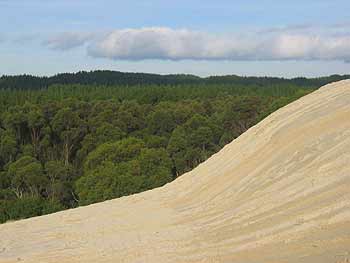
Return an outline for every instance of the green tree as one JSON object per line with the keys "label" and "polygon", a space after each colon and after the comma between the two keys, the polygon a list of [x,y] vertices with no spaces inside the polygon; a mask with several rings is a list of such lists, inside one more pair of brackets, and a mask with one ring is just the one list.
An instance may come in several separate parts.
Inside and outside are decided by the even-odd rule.
{"label": "green tree", "polygon": [[167,135],[172,132],[172,131],[175,127],[175,122],[173,114],[168,110],[164,109],[159,109],[149,114],[146,121],[150,134],[162,136],[163,135]]}
{"label": "green tree", "polygon": [[85,205],[97,202],[128,195],[141,191],[143,179],[141,176],[136,176],[132,173],[136,169],[135,162],[130,162],[119,163],[105,162],[93,170],[88,172],[76,181],[76,190],[79,196],[79,202],[81,205]]}
{"label": "green tree", "polygon": [[183,127],[179,126],[173,132],[169,141],[169,143],[167,149],[173,162],[175,174],[176,177],[180,175],[187,170],[186,160],[185,155],[186,157],[186,152],[189,146],[185,129]]}
{"label": "green tree", "polygon": [[129,138],[117,142],[104,144],[100,146],[88,156],[85,164],[84,175],[76,182],[76,190],[79,196],[80,204],[86,204],[131,194],[161,186],[172,180],[171,171],[171,161],[165,149],[147,149],[141,140],[133,138]]}
{"label": "green tree", "polygon": [[144,176],[143,189],[150,189],[164,185],[172,180],[172,164],[170,159],[166,150],[162,148],[158,149],[149,149],[145,148],[141,150],[140,157],[139,155],[138,159],[140,166],[141,176]]}
{"label": "green tree", "polygon": [[31,196],[39,196],[41,192],[47,184],[47,179],[44,174],[41,164],[34,158],[30,156],[23,156],[23,157],[9,165],[8,174],[9,179],[10,178],[11,182],[11,186],[13,190],[18,198],[22,198],[27,192]]}
{"label": "green tree", "polygon": [[16,141],[20,144],[21,144],[25,143],[26,133],[28,128],[27,127],[26,116],[23,111],[21,107],[16,105],[16,106],[10,108],[3,116],[4,118],[3,122],[6,130],[14,134]]}
{"label": "green tree", "polygon": [[80,162],[84,162],[83,161],[91,151],[93,151],[98,146],[105,143],[110,142],[114,142],[120,140],[127,135],[118,127],[114,127],[112,124],[101,122],[93,132],[87,134],[82,141],[81,144],[82,145],[77,154]]}
{"label": "green tree", "polygon": [[62,148],[64,164],[67,166],[69,165],[72,152],[74,148],[80,141],[83,137],[86,131],[85,123],[79,116],[76,112],[69,108],[64,108],[59,110],[55,116],[52,122],[52,127],[53,129],[59,137],[62,143]]}
{"label": "green tree", "polygon": [[10,133],[4,132],[0,132],[0,163],[2,163],[4,165],[14,160],[17,152],[17,143],[15,137]]}
{"label": "green tree", "polygon": [[138,156],[141,151],[141,149],[145,147],[143,141],[135,138],[130,137],[113,143],[106,143],[101,145],[88,155],[84,164],[84,170],[87,171],[92,170],[99,166],[103,164],[103,162],[110,161],[114,163],[117,163],[131,160],[137,156]]}
{"label": "green tree", "polygon": [[39,155],[39,146],[40,140],[43,134],[42,135],[42,130],[45,124],[44,114],[40,108],[41,107],[35,106],[31,106],[29,111],[27,114],[27,119],[28,127],[30,130],[31,139],[35,156],[38,157]]}
{"label": "green tree", "polygon": [[52,201],[57,200],[64,204],[68,205],[74,194],[73,191],[73,183],[75,178],[75,174],[74,169],[71,165],[66,166],[60,161],[50,161],[45,164],[45,172],[49,180],[48,190],[47,188],[48,195]]}

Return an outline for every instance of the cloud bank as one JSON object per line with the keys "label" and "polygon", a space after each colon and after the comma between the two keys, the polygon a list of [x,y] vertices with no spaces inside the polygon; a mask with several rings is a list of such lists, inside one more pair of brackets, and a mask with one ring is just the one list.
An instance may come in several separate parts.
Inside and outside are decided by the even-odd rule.
{"label": "cloud bank", "polygon": [[90,42],[94,39],[96,34],[92,33],[80,32],[64,32],[51,37],[42,43],[51,49],[58,50],[67,50],[84,45],[86,43]]}
{"label": "cloud bank", "polygon": [[323,31],[306,25],[270,30],[257,31],[252,33],[228,34],[215,34],[185,29],[175,29],[160,27],[114,30],[104,34],[74,32],[64,33],[54,37],[45,42],[49,48],[59,50],[66,50],[81,46],[86,46],[87,54],[92,57],[119,60],[143,60],[150,59],[173,60],[235,60],[239,61],[262,60],[269,61],[280,60],[333,60],[350,61],[350,32],[340,28],[333,28]]}

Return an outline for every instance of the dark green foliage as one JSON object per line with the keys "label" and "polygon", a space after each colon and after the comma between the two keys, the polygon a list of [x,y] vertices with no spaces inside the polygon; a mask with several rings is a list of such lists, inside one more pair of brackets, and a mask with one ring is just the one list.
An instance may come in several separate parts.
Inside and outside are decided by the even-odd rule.
{"label": "dark green foliage", "polygon": [[0,164],[3,165],[4,165],[14,160],[15,156],[17,152],[17,143],[15,137],[9,132],[1,132],[0,130]]}
{"label": "dark green foliage", "polygon": [[291,79],[242,77],[232,76],[201,78],[188,75],[164,75],[123,73],[106,71],[72,73],[46,78],[26,76],[9,77],[5,76],[0,78],[0,222],[45,214],[69,208],[132,194],[161,186],[192,169],[218,151],[225,145],[272,112],[328,82],[346,78],[348,76],[334,76],[316,79]]}
{"label": "dark green foliage", "polygon": [[95,150],[89,154],[84,165],[85,174],[76,182],[76,190],[80,198],[80,204],[88,204],[135,193],[161,186],[172,180],[171,171],[172,166],[171,161],[165,149],[161,148],[147,148],[141,139],[129,138],[113,143],[102,144]]}
{"label": "dark green foliage", "polygon": [[156,149],[152,148],[143,148],[140,153],[137,159],[140,170],[140,175],[144,177],[142,188],[141,190],[146,190],[161,186],[171,181],[172,179],[171,173],[172,165],[171,160],[168,155],[167,151],[163,148]]}
{"label": "dark green foliage", "polygon": [[143,178],[138,175],[140,168],[134,165],[136,164],[130,161],[128,162],[118,163],[106,162],[86,174],[79,179],[76,184],[76,190],[79,195],[81,205],[85,205],[105,200],[132,194],[140,191],[141,189]]}
{"label": "dark green foliage", "polygon": [[70,163],[70,159],[72,152],[76,149],[76,145],[81,141],[85,134],[85,123],[80,117],[78,113],[72,109],[67,107],[62,109],[58,111],[52,121],[52,130],[58,137],[62,142],[62,150],[64,162],[66,166]]}
{"label": "dark green foliage", "polygon": [[86,159],[84,166],[85,171],[93,170],[97,167],[101,165],[105,162],[112,161],[110,162],[117,163],[124,162],[132,159],[139,154],[144,145],[143,141],[135,138],[129,137],[127,139],[113,143],[108,143],[100,145],[97,149],[90,153]]}
{"label": "dark green foliage", "polygon": [[[169,75],[165,75],[141,73],[126,73],[115,71],[99,71],[68,73],[59,74],[51,77],[37,77],[29,75],[11,76],[2,76],[0,79],[0,88],[15,89],[42,89],[54,84],[61,84],[65,85],[70,84],[95,85],[113,86],[118,85],[179,85],[188,84],[192,85],[207,84],[223,84],[248,85],[252,84],[260,86],[267,86],[284,84],[289,83],[300,86],[319,86],[350,77],[347,75],[343,76],[335,75],[328,77],[310,79],[302,78],[295,78],[291,80],[271,77],[242,77],[234,75],[222,76],[214,76],[205,78],[201,78],[193,75],[177,74]],[[159,96],[155,93],[144,93],[148,99],[151,98],[154,102],[158,102]]]}
{"label": "dark green foliage", "polygon": [[174,131],[169,141],[168,147],[167,149],[173,161],[175,174],[176,177],[183,173],[189,169],[186,159],[187,153],[190,148],[189,147],[187,138],[185,130],[183,127],[179,126]]}
{"label": "dark green foliage", "polygon": [[62,161],[57,161],[48,161],[45,165],[45,172],[48,179],[47,194],[48,199],[54,200],[58,200],[61,204],[68,207],[74,205],[74,201],[73,184],[75,179],[75,175],[76,171],[72,165],[64,165]]}
{"label": "dark green foliage", "polygon": [[0,224],[10,220],[15,220],[28,218],[56,212],[65,209],[59,202],[55,201],[47,200],[36,197],[27,197],[22,199],[6,200],[0,200]]}
{"label": "dark green foliage", "polygon": [[41,164],[34,158],[30,156],[24,156],[9,165],[7,173],[8,177],[11,182],[11,187],[15,193],[18,198],[22,199],[27,192],[31,197],[39,196],[42,190],[46,188],[47,181],[42,168]]}

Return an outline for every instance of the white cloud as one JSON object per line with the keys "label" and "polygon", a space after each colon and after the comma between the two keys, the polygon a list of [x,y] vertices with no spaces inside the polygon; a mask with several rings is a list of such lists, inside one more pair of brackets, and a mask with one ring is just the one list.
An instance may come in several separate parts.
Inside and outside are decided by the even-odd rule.
{"label": "white cloud", "polygon": [[41,35],[38,33],[26,33],[28,34],[15,35],[11,38],[11,42],[14,44],[21,45],[26,45],[39,40],[40,42]]}
{"label": "white cloud", "polygon": [[267,61],[282,60],[333,60],[350,61],[350,32],[331,27],[325,30],[321,30],[308,25],[298,26],[258,31],[252,33],[226,34],[220,35],[184,29],[175,29],[159,27],[149,28],[115,30],[102,35],[91,33],[64,33],[45,42],[50,48],[64,50],[79,46],[86,45],[88,56],[106,58],[117,60],[144,60],[148,59],[181,60],[189,59],[194,60],[263,60]]}
{"label": "white cloud", "polygon": [[42,43],[52,49],[59,50],[67,50],[84,45],[86,43],[94,39],[95,35],[94,33],[84,32],[66,32],[53,36]]}

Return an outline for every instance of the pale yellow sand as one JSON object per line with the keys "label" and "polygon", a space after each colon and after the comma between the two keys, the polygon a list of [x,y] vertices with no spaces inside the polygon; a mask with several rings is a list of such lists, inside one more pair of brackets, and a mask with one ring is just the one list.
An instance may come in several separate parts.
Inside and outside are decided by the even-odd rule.
{"label": "pale yellow sand", "polygon": [[164,187],[141,194],[41,217],[0,225],[0,262],[57,262],[61,263],[76,262],[150,262],[154,263],[179,262],[264,262],[268,263],[297,262],[350,262],[350,80],[328,85],[313,93],[277,111],[234,141],[197,168]]}

